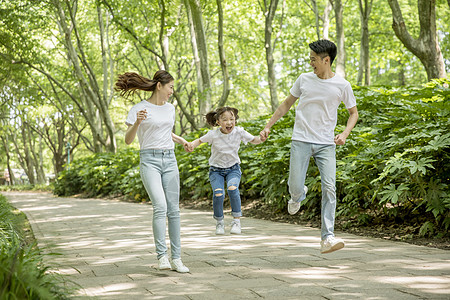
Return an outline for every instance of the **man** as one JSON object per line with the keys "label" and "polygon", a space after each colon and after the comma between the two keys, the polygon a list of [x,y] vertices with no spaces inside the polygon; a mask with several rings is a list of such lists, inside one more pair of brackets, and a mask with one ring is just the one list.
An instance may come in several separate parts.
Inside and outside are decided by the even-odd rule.
{"label": "man", "polygon": [[[291,199],[288,203],[288,212],[292,215],[298,212],[301,202],[305,199],[308,189],[304,184],[311,155],[313,156],[321,174],[322,197],[321,218],[321,253],[328,253],[344,248],[344,240],[334,237],[334,225],[336,205],[336,194],[335,190],[336,166],[335,149],[336,145],[343,145],[358,119],[358,114],[355,98],[350,83],[332,71],[331,66],[337,54],[337,49],[335,44],[327,40],[319,40],[310,44],[310,62],[313,72],[301,74],[290,90],[290,94],[277,109],[260,134],[262,140],[267,138],[273,125],[288,112],[297,99],[300,99],[296,109],[296,116],[292,139],[289,178],[288,182]],[[337,109],[342,101],[350,113],[345,130],[334,137],[334,131],[337,121]]]}

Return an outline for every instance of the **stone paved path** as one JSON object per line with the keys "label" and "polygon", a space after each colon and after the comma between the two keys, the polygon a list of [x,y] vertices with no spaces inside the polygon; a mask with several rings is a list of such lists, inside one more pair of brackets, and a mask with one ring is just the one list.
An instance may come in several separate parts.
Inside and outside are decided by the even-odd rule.
{"label": "stone paved path", "polygon": [[[128,203],[111,200],[58,198],[46,193],[3,192],[12,204],[28,216],[40,247],[46,252],[56,252],[62,255],[46,257],[46,262],[57,272],[67,275],[69,280],[79,284],[76,299],[274,299],[450,299],[450,251],[442,250],[346,234],[338,234],[347,241],[344,249],[324,256],[319,253],[319,229],[248,218],[242,218],[243,234],[238,236],[229,234],[229,225],[225,236],[215,236],[212,213],[185,209],[181,211],[182,233],[182,259],[192,272],[187,274],[158,270],[151,229],[151,205]],[[231,221],[231,217],[226,216],[226,224]]]}

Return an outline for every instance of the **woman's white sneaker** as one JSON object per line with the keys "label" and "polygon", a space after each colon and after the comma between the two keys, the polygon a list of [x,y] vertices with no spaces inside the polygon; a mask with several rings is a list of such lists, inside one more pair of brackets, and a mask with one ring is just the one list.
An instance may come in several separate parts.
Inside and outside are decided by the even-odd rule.
{"label": "woman's white sneaker", "polygon": [[169,270],[171,269],[171,265],[169,261],[169,260],[166,255],[163,255],[159,260],[159,264],[158,269],[161,270]]}
{"label": "woman's white sneaker", "polygon": [[188,268],[183,264],[181,259],[179,258],[177,259],[172,259],[171,263],[172,265],[172,269],[180,273],[187,273],[189,272],[189,268]]}

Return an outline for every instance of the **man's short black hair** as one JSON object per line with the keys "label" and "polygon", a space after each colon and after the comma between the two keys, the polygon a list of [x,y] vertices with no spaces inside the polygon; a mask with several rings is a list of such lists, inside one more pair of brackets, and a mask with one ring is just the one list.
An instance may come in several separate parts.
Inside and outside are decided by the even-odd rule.
{"label": "man's short black hair", "polygon": [[316,41],[309,44],[310,49],[323,58],[325,57],[324,54],[328,55],[330,58],[330,66],[331,66],[337,54],[337,48],[335,44],[328,40],[322,39],[317,41]]}

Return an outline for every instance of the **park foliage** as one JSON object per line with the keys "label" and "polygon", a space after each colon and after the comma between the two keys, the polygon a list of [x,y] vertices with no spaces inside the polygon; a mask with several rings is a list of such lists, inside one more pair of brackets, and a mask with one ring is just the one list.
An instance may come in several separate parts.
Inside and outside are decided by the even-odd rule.
{"label": "park foliage", "polygon": [[0,195],[0,299],[4,300],[15,299],[68,299],[69,292],[63,288],[62,282],[62,277],[57,277],[55,273],[50,273],[48,268],[43,264],[43,257],[35,243],[32,239],[27,238],[27,233],[24,231],[26,219],[23,213],[19,213],[11,206],[3,195]]}
{"label": "park foliage", "polygon": [[[417,88],[366,87],[354,87],[360,119],[344,146],[337,146],[337,194],[338,200],[337,215],[352,218],[355,224],[368,225],[381,218],[392,218],[400,224],[406,220],[419,224],[417,234],[424,236],[442,236],[450,227],[450,130],[450,91],[447,79],[439,79]],[[275,124],[268,140],[260,145],[242,145],[240,155],[243,174],[240,188],[243,199],[259,199],[275,210],[284,211],[289,197],[287,186],[290,144],[295,115],[291,109],[287,115]],[[61,173],[55,184],[54,193],[58,195],[84,194],[90,196],[123,195],[136,201],[149,201],[139,175],[139,151],[124,148],[118,154],[102,153],[73,161],[70,167]],[[180,172],[182,201],[193,199],[212,198],[208,176],[208,162],[210,147],[203,143],[192,153],[187,153],[178,145],[176,149]],[[315,164],[311,162],[306,183],[309,189],[305,204],[301,208],[310,219],[320,214],[321,189],[319,172]],[[237,124],[256,136],[264,126],[270,115],[266,115],[250,121],[243,121]],[[337,132],[343,131],[348,115],[345,106],[340,106]],[[184,137],[190,141],[205,134],[209,129],[205,128]]]}

